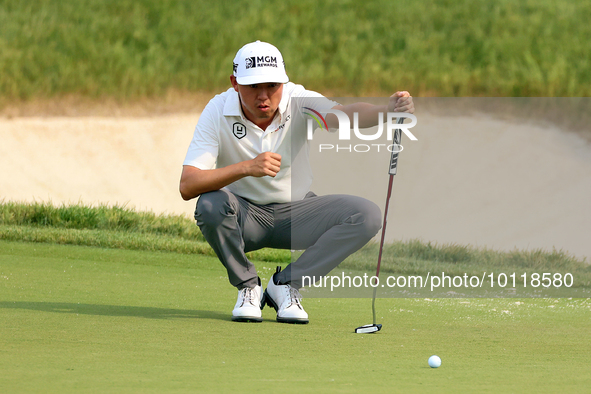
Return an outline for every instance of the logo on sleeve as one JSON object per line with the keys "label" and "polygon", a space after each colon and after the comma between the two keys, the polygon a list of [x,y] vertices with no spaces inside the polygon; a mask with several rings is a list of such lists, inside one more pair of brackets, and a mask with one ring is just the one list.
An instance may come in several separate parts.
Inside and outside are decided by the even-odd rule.
{"label": "logo on sleeve", "polygon": [[233,124],[233,133],[236,138],[241,139],[246,136],[246,126],[242,124],[237,122]]}

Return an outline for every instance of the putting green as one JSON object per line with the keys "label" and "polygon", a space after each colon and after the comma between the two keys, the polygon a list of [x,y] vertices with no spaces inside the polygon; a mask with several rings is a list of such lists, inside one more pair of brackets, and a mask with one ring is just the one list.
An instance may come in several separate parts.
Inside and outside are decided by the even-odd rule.
{"label": "putting green", "polygon": [[[214,257],[0,241],[0,391],[8,393],[29,392],[220,392],[252,390],[258,392],[354,392],[369,390],[384,392],[562,392],[588,392],[591,382],[589,370],[591,342],[591,300],[579,299],[379,299],[377,303],[379,322],[385,326],[379,334],[354,335],[354,327],[371,322],[370,299],[303,299],[311,320],[309,325],[276,324],[274,310],[263,310],[264,323],[234,323],[230,319],[237,292],[227,282],[225,270]],[[257,263],[261,276],[267,281],[274,268],[271,264]],[[442,357],[442,367],[430,369],[426,362],[433,353]]]}

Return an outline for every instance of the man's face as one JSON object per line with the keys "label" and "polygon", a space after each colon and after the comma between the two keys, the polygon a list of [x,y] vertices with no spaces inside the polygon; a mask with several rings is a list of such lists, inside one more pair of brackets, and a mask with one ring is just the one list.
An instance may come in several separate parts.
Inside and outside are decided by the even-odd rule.
{"label": "man's face", "polygon": [[234,89],[238,92],[241,100],[242,108],[246,117],[255,124],[264,130],[272,121],[276,113],[282,98],[283,87],[283,83],[265,83],[250,85],[238,85],[233,75],[231,79]]}

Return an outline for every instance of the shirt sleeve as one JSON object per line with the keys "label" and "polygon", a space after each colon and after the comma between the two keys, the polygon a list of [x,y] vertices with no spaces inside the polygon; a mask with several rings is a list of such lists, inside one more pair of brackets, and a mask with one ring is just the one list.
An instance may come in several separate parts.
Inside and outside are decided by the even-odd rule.
{"label": "shirt sleeve", "polygon": [[[297,85],[291,97],[293,106],[292,113],[295,114],[295,118],[299,117],[299,122],[303,122],[302,130],[306,130],[306,126],[305,126],[307,119],[304,115],[305,113],[311,116],[309,111],[304,111],[310,109],[320,115],[321,117],[316,116],[317,122],[323,122],[327,112],[336,106],[341,105],[337,102],[329,99],[317,92],[304,89],[301,85]],[[336,131],[336,129],[326,129],[330,132]],[[313,133],[317,130],[315,123]],[[319,124],[319,127],[324,128],[325,126]]]}
{"label": "shirt sleeve", "polygon": [[189,146],[183,165],[189,165],[204,170],[212,169],[216,168],[217,159],[219,150],[219,136],[218,132],[220,125],[220,110],[211,101],[205,108],[200,116],[194,132],[193,138]]}
{"label": "shirt sleeve", "polygon": [[302,107],[308,107],[312,108],[321,113],[325,113],[327,111],[340,104],[337,102],[329,99],[317,92],[309,90],[305,90],[295,95],[300,101]]}

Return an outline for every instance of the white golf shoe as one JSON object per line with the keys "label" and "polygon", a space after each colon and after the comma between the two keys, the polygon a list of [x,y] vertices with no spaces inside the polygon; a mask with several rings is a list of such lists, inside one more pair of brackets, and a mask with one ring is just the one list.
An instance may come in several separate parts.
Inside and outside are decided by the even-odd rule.
{"label": "white golf shoe", "polygon": [[[309,322],[308,315],[303,308],[301,304],[302,297],[297,289],[288,284],[286,285],[276,285],[274,281],[272,276],[263,296],[263,308],[265,303],[277,311],[277,321],[285,323],[307,324]],[[277,272],[281,270],[279,268]]]}
{"label": "white golf shoe", "polygon": [[232,320],[240,322],[262,322],[261,306],[262,300],[262,287],[258,285],[254,288],[244,288],[239,290],[237,302],[232,312]]}

